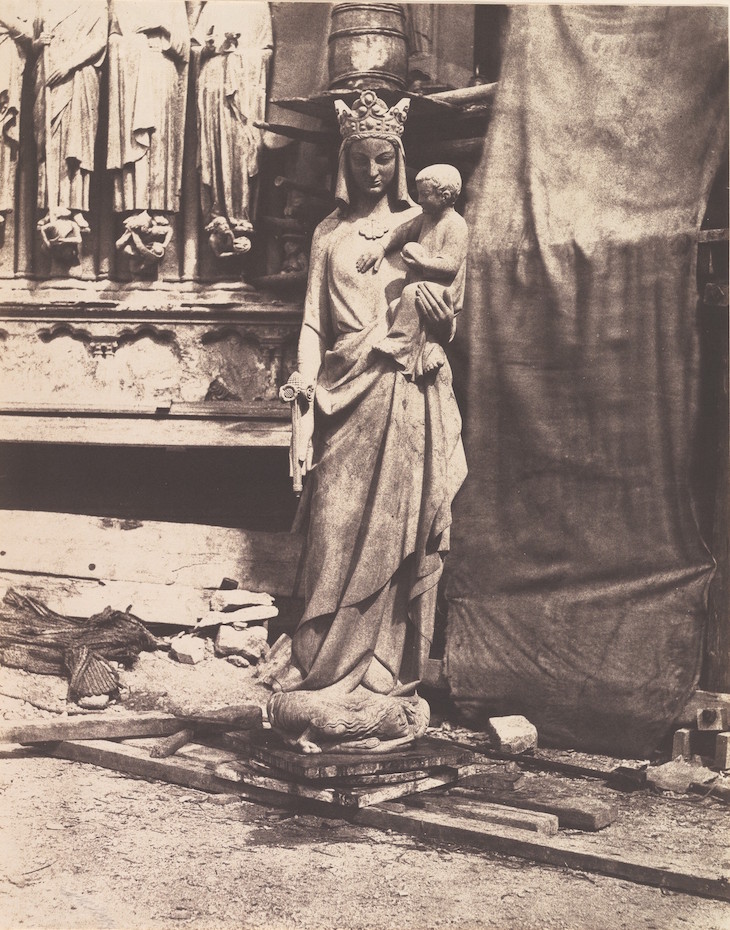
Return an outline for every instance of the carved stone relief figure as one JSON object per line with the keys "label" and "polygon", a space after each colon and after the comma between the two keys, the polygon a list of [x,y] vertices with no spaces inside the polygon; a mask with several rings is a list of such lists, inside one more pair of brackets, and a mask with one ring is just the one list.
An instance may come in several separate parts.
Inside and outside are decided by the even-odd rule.
{"label": "carved stone relief figure", "polygon": [[7,214],[14,209],[17,162],[19,139],[19,120],[22,80],[33,31],[32,17],[25,16],[23,11],[27,6],[16,0],[6,0],[0,10],[0,226],[4,225]]}
{"label": "carved stone relief figure", "polygon": [[107,37],[107,10],[105,0],[39,0],[34,31],[34,44],[39,53],[35,75],[34,120],[39,162],[37,203],[42,214],[39,224],[43,246],[72,258],[81,233],[89,232],[88,218],[90,186],[94,168],[94,153],[98,122],[100,67],[105,56]]}
{"label": "carved stone relief figure", "polygon": [[[167,0],[163,3],[111,0],[109,50],[109,129],[107,167],[113,172],[114,210],[119,213],[148,214],[131,222],[116,248],[135,250],[140,231],[147,233],[150,225],[160,225],[162,219],[150,212],[177,213],[180,207],[187,73],[190,40],[185,0]],[[137,256],[142,265],[154,264],[153,252],[159,262],[164,256],[164,237],[152,231],[153,240],[159,248],[143,251]]]}
{"label": "carved stone relief figure", "polygon": [[[420,737],[428,726],[428,704],[414,693],[424,670],[433,634],[438,582],[449,543],[452,500],[467,473],[447,357],[419,383],[404,377],[397,358],[373,350],[388,333],[390,304],[404,291],[407,265],[396,248],[388,252],[396,230],[424,216],[408,195],[402,136],[409,102],[406,98],[390,108],[369,89],[350,107],[343,101],[334,101],[343,139],[335,188],[338,208],[320,223],[314,235],[296,371],[288,384],[304,385],[313,398],[295,418],[290,456],[293,478],[308,472],[295,527],[307,534],[301,580],[306,610],[293,636],[290,666],[280,674],[267,708],[272,727],[307,753],[329,748],[334,741],[365,742],[361,748],[383,748]],[[415,281],[414,307],[432,339],[446,345],[453,334],[462,293],[432,281]],[[380,243],[382,261],[366,273],[356,270],[363,251]],[[421,323],[410,326],[412,351],[420,350]]]}
{"label": "carved stone relief figure", "polygon": [[200,172],[201,205],[211,248],[218,257],[246,253],[251,248],[251,179],[257,174],[262,146],[262,132],[253,125],[265,117],[268,68],[273,51],[273,39],[269,4],[264,2],[231,3],[219,0],[203,3],[193,34],[193,41],[200,46],[200,69],[198,85],[198,164]]}

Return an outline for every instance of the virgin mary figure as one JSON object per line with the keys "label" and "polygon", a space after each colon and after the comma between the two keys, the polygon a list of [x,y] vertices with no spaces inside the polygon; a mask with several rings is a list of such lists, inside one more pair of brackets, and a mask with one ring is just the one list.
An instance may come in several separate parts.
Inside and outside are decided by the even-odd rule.
{"label": "virgin mary figure", "polygon": [[[466,475],[460,419],[448,363],[419,384],[405,378],[392,359],[373,350],[388,330],[387,309],[404,288],[406,268],[398,253],[387,255],[376,273],[359,274],[356,263],[366,246],[417,215],[420,209],[408,196],[402,135],[408,107],[406,99],[390,109],[371,91],[364,91],[352,109],[337,101],[342,140],[335,194],[339,206],[315,231],[298,356],[299,377],[315,387],[314,402],[302,416],[298,448],[291,451],[308,475],[295,526],[306,534],[302,578],[305,612],[293,638],[291,665],[268,705],[273,727],[300,739],[300,748],[313,751],[319,739],[363,735],[363,729],[342,723],[342,708],[372,700],[381,708],[414,690],[423,673],[433,636],[437,589],[449,543],[452,501]],[[419,286],[417,306],[435,338],[445,344],[452,338],[463,294],[424,283]],[[340,721],[327,729],[330,710]]]}

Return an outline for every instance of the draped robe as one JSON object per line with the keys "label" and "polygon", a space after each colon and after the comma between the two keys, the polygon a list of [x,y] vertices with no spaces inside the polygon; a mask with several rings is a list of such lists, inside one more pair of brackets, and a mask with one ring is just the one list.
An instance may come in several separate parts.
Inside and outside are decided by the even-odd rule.
{"label": "draped robe", "polygon": [[[108,21],[106,3],[101,0],[40,0],[34,34],[52,33],[51,43],[43,49],[36,66],[34,119],[39,158],[38,207],[51,211],[88,211],[90,186],[94,168],[94,154],[98,122],[100,70],[106,51]],[[53,87],[46,87],[46,76],[56,70],[63,74],[63,79]]]}
{"label": "draped robe", "polygon": [[180,202],[185,113],[190,36],[184,0],[166,0],[162,3],[112,1],[109,48],[110,64],[108,168],[114,172],[114,209],[118,212],[152,209],[178,213]]}
{"label": "draped robe", "polygon": [[[202,62],[198,83],[198,161],[201,183],[201,201],[206,223],[211,216],[224,215],[233,225],[250,220],[250,178],[257,174],[263,133],[253,123],[265,119],[267,70],[273,47],[271,16],[268,3],[250,2],[243,5],[217,1],[204,4],[192,38],[204,48],[209,37],[213,39],[212,54]],[[230,49],[226,44],[225,33],[239,34],[238,44]]]}
{"label": "draped robe", "polygon": [[[328,347],[317,382],[315,418],[315,465],[307,481],[296,525],[308,529],[302,576],[306,609],[293,641],[293,661],[305,673],[302,689],[319,689],[334,685],[349,692],[360,685],[381,693],[421,677],[433,635],[437,587],[449,541],[452,501],[466,474],[459,419],[448,363],[424,384],[406,380],[390,358],[371,350],[387,331],[386,309],[403,287],[406,272],[398,255],[386,257],[377,274],[358,274],[354,263],[366,244],[355,221],[337,212],[322,222],[315,233],[303,325],[315,331]],[[412,209],[394,216],[395,224],[418,214]]]}
{"label": "draped robe", "polygon": [[32,22],[22,18],[22,8],[18,0],[5,0],[3,11],[0,15],[0,97],[5,100],[0,105],[0,213],[5,213],[14,209],[17,162],[19,139],[19,118],[23,74],[26,62],[26,53],[21,43],[15,40],[20,30],[30,38],[32,31]]}

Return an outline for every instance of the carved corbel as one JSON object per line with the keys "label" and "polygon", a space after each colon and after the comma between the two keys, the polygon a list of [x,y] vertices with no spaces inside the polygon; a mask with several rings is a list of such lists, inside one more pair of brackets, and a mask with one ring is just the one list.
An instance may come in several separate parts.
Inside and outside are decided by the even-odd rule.
{"label": "carved corbel", "polygon": [[250,328],[244,326],[227,324],[208,331],[201,336],[201,341],[203,345],[211,345],[229,340],[233,340],[239,344],[247,344],[259,351],[263,350],[261,336]]}
{"label": "carved corbel", "polygon": [[163,215],[154,216],[146,211],[125,218],[124,223],[124,232],[116,243],[116,249],[129,257],[129,267],[134,274],[156,268],[163,260],[173,234],[173,228],[168,218]]}
{"label": "carved corbel", "polygon": [[63,322],[38,332],[38,338],[46,344],[59,338],[66,337],[82,343],[93,358],[106,358],[114,355],[121,346],[132,344],[144,338],[148,338],[157,344],[169,345],[175,342],[175,335],[173,331],[167,330],[161,330],[150,324],[144,324],[135,328],[127,328],[116,334],[95,334],[84,328],[75,327],[68,323]]}

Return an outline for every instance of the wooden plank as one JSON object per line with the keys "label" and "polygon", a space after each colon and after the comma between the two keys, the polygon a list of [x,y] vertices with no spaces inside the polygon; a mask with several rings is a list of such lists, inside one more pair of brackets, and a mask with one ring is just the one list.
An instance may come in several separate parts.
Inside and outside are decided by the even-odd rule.
{"label": "wooden plank", "polygon": [[282,402],[254,405],[236,401],[201,402],[195,403],[174,402],[168,398],[125,405],[117,403],[56,403],[37,401],[0,401],[0,414],[31,415],[109,417],[120,418],[124,417],[191,418],[208,417],[214,419],[241,419],[257,421],[289,421],[289,415]]}
{"label": "wooden plank", "polygon": [[498,791],[457,787],[450,790],[450,796],[474,800],[481,798],[493,804],[503,804],[515,808],[552,814],[558,818],[559,826],[564,829],[575,829],[593,832],[600,831],[615,821],[618,815],[618,805],[595,799],[578,797],[571,798],[549,797],[549,792],[540,793],[539,787],[523,785],[512,791]]}
{"label": "wooden plank", "polygon": [[96,765],[119,772],[148,779],[155,779],[212,793],[233,793],[230,783],[214,776],[205,763],[179,755],[168,758],[150,758],[148,749],[138,745],[112,743],[104,740],[68,741],[43,747],[43,755]]}
{"label": "wooden plank", "polygon": [[524,831],[497,825],[484,825],[475,820],[449,814],[446,798],[424,798],[425,808],[403,812],[383,804],[355,810],[350,810],[227,781],[216,776],[210,768],[234,757],[218,751],[212,761],[204,762],[195,757],[198,747],[185,747],[181,754],[170,759],[150,759],[147,748],[140,745],[118,744],[101,741],[70,741],[44,747],[44,754],[98,765],[139,777],[160,780],[214,793],[234,793],[260,803],[272,803],[281,808],[328,817],[341,816],[349,822],[369,827],[406,834],[438,843],[458,844],[564,868],[571,868],[703,897],[730,901],[730,884],[723,876],[701,875],[668,866],[644,864],[626,855],[620,856],[574,848],[575,838],[561,840],[561,836],[536,838]]}
{"label": "wooden plank", "polygon": [[[277,778],[273,772],[264,774],[243,762],[228,762],[214,768],[215,774],[226,779],[275,791],[350,808],[362,808],[387,801],[455,784],[461,777],[479,773],[479,764],[443,769],[428,773],[416,772],[412,778],[370,787],[357,787],[342,785],[330,788],[326,782],[305,782],[288,779]],[[504,824],[517,828],[552,835],[558,831],[558,817],[543,813],[531,814],[497,805],[484,805],[480,807],[479,817],[485,822]]]}
{"label": "wooden plank", "polygon": [[569,848],[556,842],[558,838],[539,840],[519,831],[497,826],[485,828],[464,817],[454,816],[437,807],[443,799],[429,799],[429,808],[403,812],[397,811],[384,805],[365,808],[357,812],[354,822],[367,826],[394,831],[437,842],[456,843],[497,853],[560,867],[581,870],[679,892],[726,901],[730,901],[730,884],[723,878],[697,875],[671,868],[646,864],[627,857],[619,857]]}
{"label": "wooden plank", "polygon": [[133,716],[119,716],[104,718],[98,716],[69,719],[39,721],[35,723],[21,720],[0,722],[0,743],[11,743],[28,744],[67,740],[92,740],[156,736],[155,737],[168,736],[181,730],[186,724],[174,715],[150,712],[137,714]]}
{"label": "wooden plank", "polygon": [[243,420],[184,419],[180,418],[98,417],[0,414],[0,432],[3,442],[14,443],[19,442],[77,444],[105,446],[204,448],[241,447],[288,448],[291,435],[291,427],[284,422]]}
{"label": "wooden plank", "polygon": [[524,768],[555,772],[573,777],[585,777],[607,779],[611,777],[614,770],[573,764],[526,753],[513,753],[493,749],[485,744],[472,747],[474,752],[492,759],[515,762]]}
{"label": "wooden plank", "polygon": [[88,716],[72,719],[57,719],[34,722],[22,721],[4,722],[0,724],[0,743],[13,743],[28,744],[67,740],[123,739],[147,737],[168,737],[190,726],[201,729],[254,729],[262,727],[262,710],[257,704],[234,705],[192,717],[154,712],[147,712],[131,715]]}
{"label": "wooden plank", "polygon": [[467,106],[482,105],[492,102],[496,93],[498,86],[497,82],[470,87],[460,88],[438,92],[429,95],[430,99],[448,103],[459,106]]}
{"label": "wooden plank", "polygon": [[698,234],[698,242],[702,243],[717,242],[723,242],[728,241],[729,233],[729,229],[706,229],[700,231]]}
{"label": "wooden plank", "polygon": [[250,532],[236,529],[189,524],[132,521],[67,514],[18,511],[0,511],[0,569],[84,578],[100,578],[106,580],[170,584],[179,583],[201,588],[216,588],[224,577],[234,578],[244,586],[274,594],[291,594],[302,543],[299,536],[288,533]]}
{"label": "wooden plank", "polygon": [[176,733],[158,740],[156,744],[150,750],[150,756],[153,758],[166,758],[173,755],[180,749],[194,738],[195,732],[192,728],[181,729]]}

